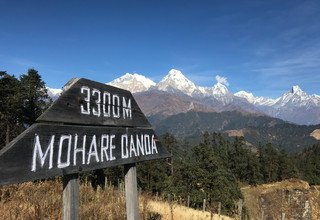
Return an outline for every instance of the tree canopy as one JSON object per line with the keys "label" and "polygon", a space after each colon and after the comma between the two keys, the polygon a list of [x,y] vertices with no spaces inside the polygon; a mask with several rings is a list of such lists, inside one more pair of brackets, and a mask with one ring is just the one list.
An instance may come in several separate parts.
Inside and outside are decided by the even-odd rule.
{"label": "tree canopy", "polygon": [[45,84],[40,75],[35,69],[29,69],[26,74],[22,74],[19,78],[4,71],[0,71],[0,90],[1,94],[0,99],[0,120],[1,118],[0,127],[1,127],[0,134],[1,139],[0,142],[0,149],[7,144],[27,127],[34,123],[35,121],[51,103],[51,99],[49,98]]}

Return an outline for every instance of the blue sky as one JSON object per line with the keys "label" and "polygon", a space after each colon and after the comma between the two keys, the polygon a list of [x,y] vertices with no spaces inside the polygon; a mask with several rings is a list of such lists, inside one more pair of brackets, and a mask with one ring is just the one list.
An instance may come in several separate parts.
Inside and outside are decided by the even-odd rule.
{"label": "blue sky", "polygon": [[320,1],[273,0],[251,1],[157,1],[153,0],[143,1],[31,1],[0,0],[0,69],[16,75],[22,74],[32,67],[38,70],[49,87],[60,88],[72,77],[83,77],[102,82],[108,82],[128,72],[136,72],[149,77],[157,82],[172,68],[179,69],[199,86],[212,86],[215,82],[215,76],[219,75],[227,78],[231,92],[242,90],[253,92],[257,96],[277,97],[298,83],[305,92],[320,94]]}

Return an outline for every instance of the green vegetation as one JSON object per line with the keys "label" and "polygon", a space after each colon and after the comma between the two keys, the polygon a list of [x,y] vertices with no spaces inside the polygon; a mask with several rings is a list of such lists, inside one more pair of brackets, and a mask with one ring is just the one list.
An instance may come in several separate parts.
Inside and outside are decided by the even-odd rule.
{"label": "green vegetation", "polygon": [[140,186],[144,190],[161,193],[166,197],[170,194],[185,201],[189,195],[192,199],[191,204],[192,207],[201,207],[204,198],[208,201],[210,206],[214,206],[221,201],[223,212],[231,214],[234,210],[235,202],[242,197],[240,190],[239,185],[247,184],[254,185],[273,182],[293,178],[299,178],[307,181],[312,184],[320,184],[320,144],[315,145],[301,153],[289,154],[283,150],[279,150],[272,146],[272,144],[261,145],[256,152],[247,147],[245,139],[242,137],[233,139],[232,141],[227,140],[219,133],[211,133],[205,132],[200,143],[192,147],[187,146],[185,149],[183,143],[179,143],[171,134],[165,134],[162,138],[162,142],[172,154],[172,158],[161,161],[143,163],[138,167]]}
{"label": "green vegetation", "polygon": [[40,116],[45,109],[52,103],[47,93],[44,81],[41,78],[37,71],[33,69],[29,69],[26,74],[21,75],[19,79],[12,75],[7,74],[5,71],[0,71],[0,142],[0,149],[7,144],[27,127],[34,123],[38,116]]}

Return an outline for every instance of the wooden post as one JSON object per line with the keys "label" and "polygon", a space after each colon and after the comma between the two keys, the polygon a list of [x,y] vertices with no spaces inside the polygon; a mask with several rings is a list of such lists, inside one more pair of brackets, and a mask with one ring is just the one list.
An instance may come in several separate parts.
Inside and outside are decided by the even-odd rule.
{"label": "wooden post", "polygon": [[239,199],[239,208],[238,206],[239,210],[238,208],[239,214],[239,219],[241,220],[242,219],[242,215],[243,201],[242,199]]}
{"label": "wooden post", "polygon": [[285,213],[282,213],[281,216],[281,220],[285,220]]}
{"label": "wooden post", "polygon": [[79,218],[79,189],[78,174],[69,174],[71,175],[67,175],[63,176],[63,220],[78,220]]}
{"label": "wooden post", "polygon": [[204,199],[203,202],[203,211],[207,210],[206,209],[206,199]]}
{"label": "wooden post", "polygon": [[127,220],[138,220],[139,218],[138,198],[137,185],[136,168],[135,164],[129,164],[124,166],[125,170],[125,186],[126,202],[126,206]]}
{"label": "wooden post", "polygon": [[221,219],[221,202],[219,202],[218,205],[218,212],[219,220]]}
{"label": "wooden post", "polygon": [[188,195],[187,200],[187,206],[189,209],[190,205],[190,195]]}
{"label": "wooden post", "polygon": [[108,180],[107,176],[105,176],[105,180],[104,189],[107,189],[108,187]]}

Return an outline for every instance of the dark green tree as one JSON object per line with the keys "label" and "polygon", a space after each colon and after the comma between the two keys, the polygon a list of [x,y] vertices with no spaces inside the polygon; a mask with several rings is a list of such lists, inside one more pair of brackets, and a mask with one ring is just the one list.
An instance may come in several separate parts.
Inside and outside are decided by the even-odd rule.
{"label": "dark green tree", "polygon": [[167,133],[160,138],[162,145],[171,153],[172,157],[167,159],[142,162],[138,164],[137,169],[138,181],[138,185],[144,190],[154,193],[161,193],[167,189],[170,184],[171,180],[171,176],[174,171],[174,165],[173,161],[177,160],[179,153],[179,149],[177,140],[173,136]]}
{"label": "dark green tree", "polygon": [[259,159],[261,167],[261,173],[263,177],[263,179],[265,183],[269,182],[273,182],[279,180],[278,176],[279,172],[279,153],[277,149],[273,148],[271,144],[268,144],[259,149]]}
{"label": "dark green tree", "polygon": [[297,157],[300,171],[302,172],[302,177],[311,184],[314,185],[320,184],[320,144],[316,144],[311,147],[306,149]]}
{"label": "dark green tree", "polygon": [[4,145],[9,143],[21,130],[21,117],[22,119],[21,106],[22,102],[20,90],[20,85],[19,81],[15,76],[7,74],[6,72],[0,71],[0,94],[1,92],[0,100],[0,111],[1,141],[0,146],[4,146]]}
{"label": "dark green tree", "polygon": [[242,137],[236,137],[232,145],[229,149],[228,154],[227,165],[232,172],[236,177],[236,178],[242,182],[252,184],[256,184],[260,182],[262,178],[262,176],[260,172],[260,166],[258,156],[249,149],[246,147],[246,143],[244,138]]}
{"label": "dark green tree", "polygon": [[166,159],[161,160],[147,161],[139,163],[137,167],[138,180],[138,184],[142,189],[152,193],[154,194],[157,192],[161,193],[161,192],[165,191],[170,183],[169,182],[169,177],[171,173],[171,168]]}
{"label": "dark green tree", "polygon": [[29,126],[34,123],[39,116],[48,108],[51,103],[51,99],[49,98],[45,84],[41,77],[35,69],[29,69],[28,72],[20,77],[21,90],[22,94],[23,104],[22,108],[23,114],[23,121],[24,125]]}
{"label": "dark green tree", "polygon": [[201,207],[204,198],[208,201],[215,202],[221,202],[223,210],[226,212],[232,212],[235,201],[242,197],[237,181],[233,174],[228,169],[217,152],[214,146],[215,144],[212,137],[209,133],[204,133],[201,143],[193,148],[189,155],[175,162],[175,171],[172,177],[172,185],[170,189],[172,193],[186,200],[188,194],[191,198],[192,207]]}
{"label": "dark green tree", "polygon": [[286,150],[281,150],[279,156],[279,164],[278,175],[278,179],[281,180],[292,178],[298,178],[299,176],[299,172],[297,167],[294,161],[293,156],[289,155],[284,151]]}

